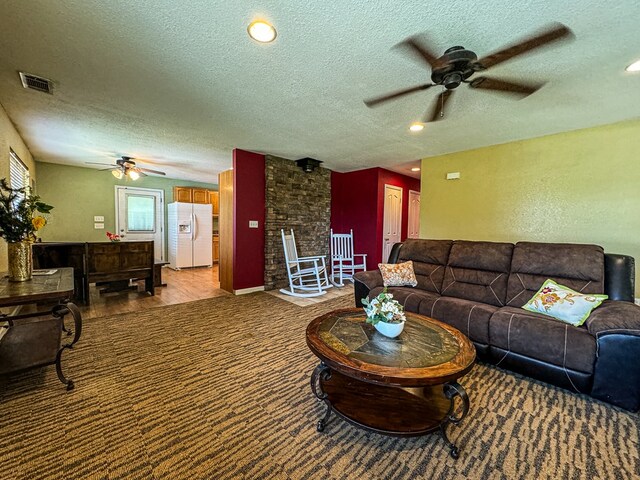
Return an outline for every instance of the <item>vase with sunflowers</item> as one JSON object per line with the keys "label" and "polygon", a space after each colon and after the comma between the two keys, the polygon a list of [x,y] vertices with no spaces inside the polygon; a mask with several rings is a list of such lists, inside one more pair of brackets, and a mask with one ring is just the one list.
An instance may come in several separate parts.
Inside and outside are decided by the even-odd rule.
{"label": "vase with sunflowers", "polygon": [[32,259],[31,244],[37,239],[37,234],[47,223],[46,217],[54,207],[41,201],[39,196],[31,194],[28,188],[21,188],[17,189],[11,188],[6,179],[2,178],[0,182],[0,237],[8,242],[9,281],[24,281],[32,278]]}

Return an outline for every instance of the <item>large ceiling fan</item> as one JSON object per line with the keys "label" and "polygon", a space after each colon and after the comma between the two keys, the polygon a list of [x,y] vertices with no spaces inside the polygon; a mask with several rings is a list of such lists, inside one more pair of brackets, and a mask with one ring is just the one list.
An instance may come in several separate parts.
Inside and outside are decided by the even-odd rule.
{"label": "large ceiling fan", "polygon": [[132,180],[136,180],[142,176],[147,176],[147,173],[166,176],[166,173],[161,171],[145,168],[137,167],[135,161],[133,161],[133,157],[125,156],[120,159],[116,160],[115,164],[111,165],[103,163],[90,162],[86,162],[87,164],[96,165],[109,165],[109,168],[101,169],[101,171],[111,170],[113,175],[118,179],[129,178]]}
{"label": "large ceiling fan", "polygon": [[422,122],[433,122],[443,118],[447,104],[451,99],[455,89],[463,83],[468,84],[470,88],[488,90],[525,97],[537,91],[545,83],[524,82],[474,75],[513,58],[519,56],[556,41],[573,37],[571,30],[563,24],[555,23],[540,32],[479,59],[475,53],[460,46],[455,46],[446,50],[442,56],[437,57],[422,39],[415,36],[408,38],[397,45],[417,57],[431,69],[431,82],[363,101],[369,108],[436,86],[445,87],[424,117]]}

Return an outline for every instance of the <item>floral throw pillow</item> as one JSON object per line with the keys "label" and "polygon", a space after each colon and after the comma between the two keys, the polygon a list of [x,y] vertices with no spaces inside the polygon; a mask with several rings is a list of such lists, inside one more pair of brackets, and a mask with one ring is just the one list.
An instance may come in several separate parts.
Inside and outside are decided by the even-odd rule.
{"label": "floral throw pillow", "polygon": [[407,262],[395,264],[379,264],[378,266],[383,279],[383,284],[385,287],[396,286],[408,286],[415,287],[417,284],[412,261],[407,261]]}
{"label": "floral throw pillow", "polygon": [[599,306],[609,296],[596,294],[582,294],[548,279],[544,283],[537,293],[522,308],[532,312],[542,313],[575,326],[580,326],[586,321],[592,310]]}

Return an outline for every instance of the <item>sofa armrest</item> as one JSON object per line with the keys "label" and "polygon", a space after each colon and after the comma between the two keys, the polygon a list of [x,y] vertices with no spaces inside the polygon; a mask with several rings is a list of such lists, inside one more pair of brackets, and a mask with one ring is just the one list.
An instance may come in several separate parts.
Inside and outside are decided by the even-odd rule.
{"label": "sofa armrest", "polygon": [[605,254],[605,292],[609,297],[610,300],[616,300],[634,302],[635,284],[635,262],[633,257],[627,255],[613,254]]}
{"label": "sofa armrest", "polygon": [[591,395],[596,398],[632,411],[638,411],[640,407],[640,363],[636,361],[640,356],[640,307],[630,302],[616,301],[605,301],[602,305],[592,312],[586,323],[588,330],[596,339],[597,343],[596,358]]}
{"label": "sofa armrest", "polygon": [[624,334],[640,337],[640,306],[630,302],[618,301],[605,301],[602,305],[594,310],[586,321],[586,325],[590,333],[597,338],[604,335],[615,334]]}
{"label": "sofa armrest", "polygon": [[372,270],[368,271],[359,272],[353,275],[354,285],[355,307],[363,307],[361,300],[366,297],[368,297],[369,292],[374,288],[383,286],[382,276],[379,270]]}

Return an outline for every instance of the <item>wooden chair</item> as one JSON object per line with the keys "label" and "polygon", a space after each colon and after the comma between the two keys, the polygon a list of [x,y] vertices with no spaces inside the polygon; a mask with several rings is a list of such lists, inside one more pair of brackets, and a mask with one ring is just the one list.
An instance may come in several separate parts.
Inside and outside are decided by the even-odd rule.
{"label": "wooden chair", "polygon": [[293,229],[288,236],[281,230],[285,259],[285,264],[289,282],[289,289],[281,289],[280,292],[297,297],[314,297],[326,294],[326,289],[331,287],[327,274],[325,256],[316,256],[298,257]]}
{"label": "wooden chair", "polygon": [[[366,271],[366,254],[355,254],[353,244],[353,230],[348,234],[334,234],[332,229],[331,232],[331,282],[338,286],[344,286],[344,280],[351,280],[353,283],[353,275],[356,271],[361,270]],[[360,261],[356,261],[356,257],[360,257]]]}

